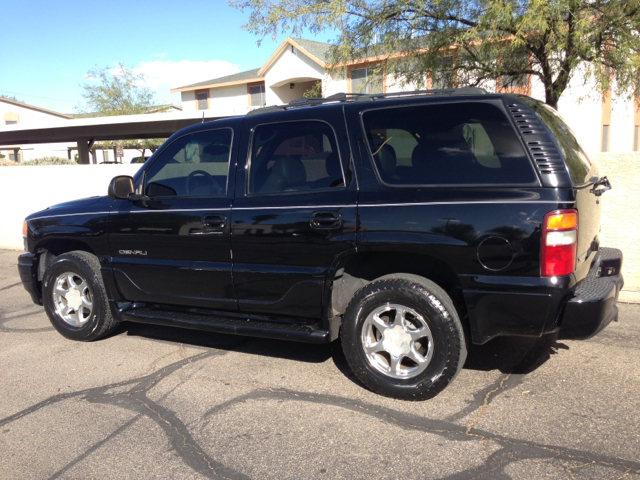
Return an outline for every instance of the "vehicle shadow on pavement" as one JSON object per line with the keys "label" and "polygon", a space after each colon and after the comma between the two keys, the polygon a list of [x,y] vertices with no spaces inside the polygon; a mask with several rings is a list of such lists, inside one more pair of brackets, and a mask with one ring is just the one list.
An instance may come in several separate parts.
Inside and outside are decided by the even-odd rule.
{"label": "vehicle shadow on pavement", "polygon": [[545,363],[561,349],[569,350],[566,344],[557,342],[557,333],[544,335],[540,337],[497,337],[483,345],[470,345],[464,369],[485,371],[498,370],[502,373],[525,374],[531,373]]}
{"label": "vehicle shadow on pavement", "polygon": [[258,338],[186,329],[182,328],[125,322],[115,331],[114,335],[125,333],[131,336],[136,336],[154,340],[172,343],[182,343],[192,346],[233,351],[308,363],[322,363],[332,357],[332,345],[319,345],[263,338]]}
{"label": "vehicle shadow on pavement", "polygon": [[[174,343],[182,343],[196,347],[221,349],[307,363],[322,363],[330,359],[341,373],[358,385],[365,388],[352,372],[345,358],[339,340],[327,345],[318,345],[261,338],[248,337],[171,327],[124,322],[113,334],[118,335],[124,333],[153,340]],[[486,371],[496,370],[506,374],[528,374],[540,367],[561,349],[570,349],[567,345],[557,341],[557,334],[550,334],[540,337],[498,337],[482,345],[470,345],[464,369]]]}

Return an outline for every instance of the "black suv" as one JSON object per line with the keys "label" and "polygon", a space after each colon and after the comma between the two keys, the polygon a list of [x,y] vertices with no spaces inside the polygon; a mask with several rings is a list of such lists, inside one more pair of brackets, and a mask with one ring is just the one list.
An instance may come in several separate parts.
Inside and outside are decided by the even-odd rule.
{"label": "black suv", "polygon": [[106,336],[120,320],[325,344],[340,338],[348,362],[359,380],[376,392],[396,398],[423,399],[435,396],[453,380],[464,364],[469,342],[481,344],[498,335],[541,335],[557,331],[562,338],[588,338],[617,318],[616,299],[623,284],[621,251],[599,246],[601,196],[610,186],[587,157],[562,119],[546,105],[525,96],[487,93],[479,89],[455,89],[383,95],[339,95],[324,99],[304,99],[285,106],[261,108],[245,116],[198,124],[175,133],[132,177],[114,177],[107,195],[60,204],[28,216],[24,228],[26,254],[20,255],[19,268],[24,285],[36,304],[43,305],[54,327],[67,338],[86,341]]}

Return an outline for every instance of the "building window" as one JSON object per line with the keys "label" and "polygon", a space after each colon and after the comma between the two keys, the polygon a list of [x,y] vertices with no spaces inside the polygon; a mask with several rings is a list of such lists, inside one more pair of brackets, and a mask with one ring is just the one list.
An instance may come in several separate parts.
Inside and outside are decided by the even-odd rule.
{"label": "building window", "polygon": [[255,85],[248,87],[249,99],[249,103],[251,107],[260,107],[266,105],[265,85]]}
{"label": "building window", "polygon": [[9,153],[9,159],[10,161],[19,162],[20,160],[20,154],[18,154],[17,160],[15,153]]}
{"label": "building window", "polygon": [[439,65],[432,73],[431,89],[448,89],[453,88],[453,69],[454,57],[451,55],[442,57]]}
{"label": "building window", "polygon": [[4,113],[3,118],[5,125],[14,125],[19,123],[19,114],[15,112],[8,112]]}
{"label": "building window", "polygon": [[[529,66],[530,60],[529,54],[526,52],[518,51],[503,60],[503,65],[506,70],[514,70],[516,71],[525,69]],[[517,87],[527,87],[529,83],[529,75],[525,74],[520,75],[501,75],[500,80],[501,88],[505,89]]]}
{"label": "building window", "polygon": [[197,91],[195,92],[196,98],[196,106],[197,110],[208,110],[209,108],[209,90],[200,90],[202,91]]}
{"label": "building window", "polygon": [[634,126],[633,147],[633,151],[637,152],[638,151],[640,150],[640,125],[636,125]]}
{"label": "building window", "polygon": [[350,75],[351,79],[351,93],[357,93],[370,94],[383,93],[383,78],[379,67],[368,67],[366,68],[356,69],[352,70]]}
{"label": "building window", "polygon": [[502,75],[501,78],[501,88],[525,87],[529,86],[528,85],[528,75]]}
{"label": "building window", "polygon": [[609,150],[610,129],[610,125],[603,125],[602,128],[602,135],[601,152],[608,152]]}

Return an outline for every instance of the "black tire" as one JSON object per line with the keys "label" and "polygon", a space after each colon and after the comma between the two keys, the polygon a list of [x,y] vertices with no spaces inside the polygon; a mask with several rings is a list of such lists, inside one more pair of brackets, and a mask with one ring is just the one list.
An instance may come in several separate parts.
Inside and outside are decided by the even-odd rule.
{"label": "black tire", "polygon": [[[117,322],[113,317],[109,307],[108,300],[97,257],[87,252],[81,251],[73,251],[56,257],[46,270],[43,277],[43,301],[46,312],[52,324],[60,334],[69,339],[79,341],[92,341],[105,336],[116,328]],[[64,281],[65,273],[71,273],[75,282],[82,281],[79,286],[83,287],[82,299],[88,298],[91,302],[90,308],[81,303],[80,314],[72,309],[72,314],[63,314],[63,303],[72,304],[66,298],[62,300],[59,295],[56,301],[56,285],[61,282],[61,288],[71,292],[72,288],[78,291],[75,287],[70,286],[70,281]],[[77,325],[70,323],[74,315],[77,320]],[[76,299],[80,294],[75,293]]]}
{"label": "black tire", "polygon": [[[341,329],[341,341],[345,356],[354,374],[372,391],[389,397],[408,400],[424,400],[434,397],[450,384],[461,370],[467,355],[465,337],[459,317],[451,299],[443,289],[433,282],[417,275],[407,274],[393,274],[375,280],[358,291],[351,301],[345,313]],[[389,359],[389,372],[383,372],[385,358],[392,358],[386,350],[366,356],[364,335],[377,334],[375,322],[371,323],[371,316],[382,309],[394,309],[390,306],[408,307],[407,318],[418,326],[427,325],[430,337],[426,343],[433,349],[430,360],[419,364],[407,357],[397,356],[402,359],[395,372]],[[413,370],[418,371],[411,378],[401,378],[401,373]],[[384,334],[374,339],[377,346],[385,338]],[[372,355],[382,360],[378,362],[371,360]],[[418,346],[426,352],[429,348]],[[411,350],[417,344],[411,343]],[[413,316],[412,312],[417,313],[419,317]]]}

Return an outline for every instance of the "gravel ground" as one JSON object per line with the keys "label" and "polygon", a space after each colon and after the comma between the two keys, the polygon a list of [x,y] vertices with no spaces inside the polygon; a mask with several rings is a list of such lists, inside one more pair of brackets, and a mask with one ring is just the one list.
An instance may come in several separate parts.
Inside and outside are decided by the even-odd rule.
{"label": "gravel ground", "polygon": [[551,338],[498,338],[483,346],[473,346],[464,369],[452,385],[434,399],[422,402],[406,402],[384,398],[365,389],[351,373],[337,345],[317,346],[124,323],[114,335],[91,344],[65,340],[51,326],[42,308],[34,305],[20,283],[16,265],[18,251],[0,250],[0,479],[115,478],[324,479],[635,479],[640,480],[640,305],[620,304],[620,320],[589,341],[557,341]]}

